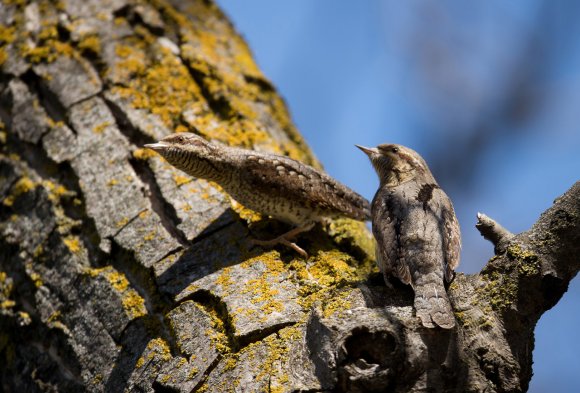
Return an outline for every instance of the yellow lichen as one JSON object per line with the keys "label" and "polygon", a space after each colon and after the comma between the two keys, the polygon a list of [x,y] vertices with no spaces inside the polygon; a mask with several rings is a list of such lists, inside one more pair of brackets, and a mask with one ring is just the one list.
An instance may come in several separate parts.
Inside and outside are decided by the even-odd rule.
{"label": "yellow lichen", "polygon": [[129,282],[124,274],[116,270],[110,266],[105,266],[107,267],[96,269],[88,269],[87,272],[91,277],[102,276],[106,279],[115,290],[121,294],[121,299],[124,311],[132,319],[140,317],[147,314],[147,311],[145,305],[145,300],[138,294],[136,290],[131,287]]}
{"label": "yellow lichen", "polygon": [[121,228],[125,226],[129,221],[129,218],[125,217],[124,217],[116,223],[117,228]]}
{"label": "yellow lichen", "polygon": [[3,204],[6,206],[12,206],[17,198],[23,194],[27,193],[34,189],[36,185],[31,179],[26,176],[23,176],[12,186],[11,191],[8,197],[3,200]]}
{"label": "yellow lichen", "polygon": [[216,280],[216,284],[220,285],[224,293],[227,293],[229,289],[234,283],[231,278],[230,276],[230,272],[231,268],[227,267],[224,267],[220,272],[220,274]]}
{"label": "yellow lichen", "polygon": [[53,202],[57,202],[64,196],[72,196],[76,194],[72,191],[68,190],[61,184],[56,184],[52,181],[48,180],[43,180],[42,184],[47,190],[49,199]]}
{"label": "yellow lichen", "polygon": [[0,309],[5,309],[14,307],[16,303],[12,300],[5,300],[1,302],[0,303]]}
{"label": "yellow lichen", "polygon": [[97,133],[98,134],[102,133],[104,130],[112,124],[110,121],[105,121],[93,127],[93,132]]}
{"label": "yellow lichen", "polygon": [[525,250],[518,244],[511,244],[507,250],[506,255],[510,262],[501,264],[493,262],[499,258],[492,258],[480,275],[484,281],[484,285],[476,290],[477,297],[475,303],[482,304],[489,304],[495,311],[502,311],[513,306],[518,299],[518,294],[520,288],[518,284],[520,279],[533,276],[539,274],[540,270],[539,257],[532,252]]}
{"label": "yellow lichen", "polygon": [[146,241],[150,241],[154,239],[157,234],[157,230],[155,229],[153,229],[147,234],[142,238]]}
{"label": "yellow lichen", "polygon": [[145,302],[143,298],[137,294],[136,290],[130,289],[124,295],[122,299],[123,308],[130,318],[133,319],[142,316],[146,314]]}
{"label": "yellow lichen", "polygon": [[173,175],[173,178],[177,186],[180,186],[187,183],[191,182],[192,180],[190,177],[184,176],[176,173],[176,174]]}
{"label": "yellow lichen", "polygon": [[147,349],[151,351],[156,354],[160,355],[162,360],[169,361],[171,358],[171,352],[169,346],[166,341],[161,338],[155,338],[150,341],[147,346]]}
{"label": "yellow lichen", "polygon": [[244,220],[249,223],[261,221],[263,218],[261,214],[245,207],[236,201],[232,198],[229,199],[231,204],[232,210],[238,214],[240,218]]}
{"label": "yellow lichen", "polygon": [[0,25],[0,66],[2,66],[8,58],[8,53],[6,53],[5,48],[6,46],[14,41],[16,37],[15,33],[17,29],[13,26]]}
{"label": "yellow lichen", "polygon": [[82,248],[81,243],[79,237],[71,235],[69,235],[65,237],[64,236],[63,241],[64,243],[67,247],[72,253],[77,254],[81,251]]}
{"label": "yellow lichen", "polygon": [[352,307],[352,303],[348,298],[350,291],[342,291],[329,299],[323,306],[323,317],[328,318],[335,314],[339,314],[346,310],[350,309]]}
{"label": "yellow lichen", "polygon": [[8,58],[8,54],[6,52],[3,47],[0,46],[0,67],[5,63]]}
{"label": "yellow lichen", "polygon": [[146,148],[139,148],[135,150],[134,150],[132,154],[134,158],[138,159],[139,160],[146,160],[150,158],[155,156],[156,154],[153,150]]}
{"label": "yellow lichen", "polygon": [[75,53],[73,48],[68,43],[64,43],[53,39],[50,39],[38,46],[34,46],[34,44],[26,43],[20,47],[21,53],[25,59],[31,63],[36,64],[44,62],[47,63],[52,63],[60,56],[65,56],[72,57]]}
{"label": "yellow lichen", "polygon": [[100,54],[101,50],[101,43],[99,37],[95,35],[84,35],[79,42],[78,45],[79,48],[82,52],[91,54],[96,55]]}
{"label": "yellow lichen", "polygon": [[0,25],[0,45],[3,45],[12,43],[16,38],[16,27],[12,26]]}

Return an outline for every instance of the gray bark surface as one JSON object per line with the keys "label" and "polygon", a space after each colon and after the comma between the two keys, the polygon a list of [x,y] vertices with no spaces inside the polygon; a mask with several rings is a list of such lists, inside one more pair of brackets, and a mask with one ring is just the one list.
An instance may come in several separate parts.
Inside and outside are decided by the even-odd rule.
{"label": "gray bark surface", "polygon": [[214,184],[187,177],[141,147],[177,130],[190,131],[233,145],[285,154],[314,166],[319,165],[292,124],[282,99],[254,64],[247,46],[212,1],[118,0],[4,1],[0,4],[0,376],[0,390],[8,392],[156,391],[197,392],[385,391],[524,392],[530,382],[535,324],[543,313],[557,303],[580,267],[580,182],[558,198],[529,231],[514,236],[487,217],[480,216],[479,229],[496,246],[496,255],[478,275],[458,274],[448,291],[458,325],[450,331],[423,328],[414,314],[412,290],[402,285],[385,286],[375,266],[372,241],[364,224],[348,220],[333,221],[326,229],[319,226],[298,239],[312,257],[305,261],[286,249],[265,250],[251,246],[250,237],[266,238],[287,229],[238,206]]}

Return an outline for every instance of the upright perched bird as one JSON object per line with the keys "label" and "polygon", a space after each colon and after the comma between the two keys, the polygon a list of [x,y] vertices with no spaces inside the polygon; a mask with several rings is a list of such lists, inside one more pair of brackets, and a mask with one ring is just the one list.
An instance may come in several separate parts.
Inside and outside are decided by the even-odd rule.
{"label": "upright perched bird", "polygon": [[252,210],[296,226],[294,229],[270,241],[254,241],[259,245],[271,246],[281,243],[292,248],[302,255],[307,256],[305,251],[288,240],[300,233],[311,229],[315,222],[328,218],[342,216],[360,220],[370,220],[370,204],[366,199],[329,176],[309,166],[284,156],[227,146],[220,143],[211,143],[197,135],[189,133],[176,133],[166,137],[157,143],[144,145],[162,155],[170,164],[192,176],[216,182],[239,203]]}
{"label": "upright perched bird", "polygon": [[373,199],[371,208],[372,220],[372,231],[377,243],[376,257],[378,265],[386,280],[390,274],[397,277],[404,283],[411,285],[415,293],[414,305],[418,316],[425,327],[433,327],[452,328],[456,323],[444,284],[450,282],[459,263],[460,249],[460,230],[451,201],[437,183],[423,158],[412,149],[397,144],[382,144],[375,148],[369,148],[357,145],[369,158],[380,180],[380,186]]}

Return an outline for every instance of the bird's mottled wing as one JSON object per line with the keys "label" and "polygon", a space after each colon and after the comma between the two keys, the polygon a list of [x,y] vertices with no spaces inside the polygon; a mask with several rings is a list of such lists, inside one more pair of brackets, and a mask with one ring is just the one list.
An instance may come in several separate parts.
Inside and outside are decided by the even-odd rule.
{"label": "bird's mottled wing", "polygon": [[443,237],[445,280],[446,282],[450,282],[453,277],[453,271],[458,267],[460,260],[461,239],[460,234],[460,227],[450,200],[443,190],[439,189],[435,192],[440,193],[439,197],[441,201],[441,214]]}
{"label": "bird's mottled wing", "polygon": [[399,278],[404,284],[411,284],[411,276],[409,268],[401,258],[400,241],[401,218],[394,199],[398,196],[385,189],[379,189],[372,202],[372,231],[377,243],[376,250],[376,256],[378,265],[386,280],[389,275]]}
{"label": "bird's mottled wing", "polygon": [[[370,204],[366,199],[329,176],[309,166],[286,157],[255,152],[250,154],[244,165],[247,181],[258,187],[269,187],[272,194],[280,194],[304,205],[325,212],[329,215],[339,214],[359,220],[370,220]],[[270,165],[266,165],[269,161]]]}

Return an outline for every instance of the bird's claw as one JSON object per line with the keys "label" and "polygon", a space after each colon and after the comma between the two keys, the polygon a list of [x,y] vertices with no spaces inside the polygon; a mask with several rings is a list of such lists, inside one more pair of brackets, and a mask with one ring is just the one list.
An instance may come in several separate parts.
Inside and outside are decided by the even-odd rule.
{"label": "bird's claw", "polygon": [[273,247],[278,244],[282,244],[292,249],[302,256],[303,258],[308,259],[309,256],[307,252],[295,243],[288,240],[294,238],[299,234],[311,230],[316,223],[312,222],[305,225],[297,227],[271,240],[265,240],[251,239],[251,243],[264,247]]}
{"label": "bird's claw", "polygon": [[284,236],[280,236],[276,238],[271,240],[265,240],[251,239],[251,243],[264,247],[273,247],[279,244],[284,245],[292,249],[302,256],[303,258],[308,259],[308,254],[305,250],[300,247],[295,243],[290,241]]}

